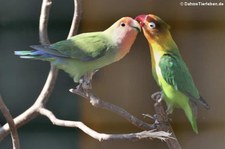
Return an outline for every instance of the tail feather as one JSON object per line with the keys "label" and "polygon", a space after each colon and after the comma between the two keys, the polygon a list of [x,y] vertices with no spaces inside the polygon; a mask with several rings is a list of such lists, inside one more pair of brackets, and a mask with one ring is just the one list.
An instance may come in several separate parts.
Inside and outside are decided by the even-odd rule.
{"label": "tail feather", "polygon": [[197,125],[196,116],[194,114],[192,109],[188,103],[187,106],[183,109],[188,119],[191,124],[193,130],[197,135],[198,133],[198,129]]}
{"label": "tail feather", "polygon": [[69,57],[61,53],[55,49],[50,46],[52,45],[31,45],[30,47],[38,51],[39,52],[47,53],[53,56],[60,57]]}
{"label": "tail feather", "polygon": [[186,92],[185,96],[186,94],[190,99],[191,100],[196,103],[198,103],[202,105],[203,106],[208,110],[210,109],[210,107],[206,101],[201,95],[200,98],[197,98],[190,94],[191,93]]}
{"label": "tail feather", "polygon": [[19,56],[24,55],[31,55],[32,53],[32,51],[14,51],[14,54]]}
{"label": "tail feather", "polygon": [[210,109],[210,107],[206,101],[201,95],[199,99],[199,100],[202,105],[208,110]]}
{"label": "tail feather", "polygon": [[42,51],[38,51],[34,50],[32,51],[14,51],[14,54],[20,56],[30,55],[34,56],[38,56],[46,54],[46,53]]}
{"label": "tail feather", "polygon": [[34,59],[36,57],[32,56],[19,56],[20,58],[27,59]]}
{"label": "tail feather", "polygon": [[34,50],[32,51],[14,51],[14,54],[19,56],[20,58],[27,59],[34,59],[48,61],[54,60],[53,59],[51,59],[55,57],[50,54],[46,53],[43,51]]}

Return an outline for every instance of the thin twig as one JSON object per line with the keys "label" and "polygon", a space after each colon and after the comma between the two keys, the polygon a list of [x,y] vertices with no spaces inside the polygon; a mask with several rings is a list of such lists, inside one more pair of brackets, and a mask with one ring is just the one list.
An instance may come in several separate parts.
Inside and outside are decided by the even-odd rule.
{"label": "thin twig", "polygon": [[70,92],[81,96],[88,100],[92,105],[92,106],[108,110],[115,113],[120,116],[127,120],[128,121],[132,124],[144,130],[149,130],[153,129],[153,126],[137,118],[122,108],[111,103],[104,101],[97,97],[92,93],[91,92],[85,93],[80,90],[74,89],[70,89]]}
{"label": "thin twig", "polygon": [[76,34],[77,34],[81,18],[82,14],[81,16],[82,11],[81,6],[81,0],[74,0],[74,13],[72,22],[70,30],[67,38],[69,38]]}
{"label": "thin twig", "polygon": [[[50,42],[48,36],[48,24],[50,11],[52,4],[52,0],[43,0],[41,10],[39,21],[39,38],[41,45],[50,44]],[[43,107],[48,100],[49,96],[50,96],[55,85],[56,80],[58,75],[58,69],[56,69],[52,64],[47,78],[47,79],[43,88],[35,103],[43,104]]]}
{"label": "thin twig", "polygon": [[50,44],[50,42],[48,36],[48,24],[50,11],[52,4],[52,0],[43,0],[41,10],[39,21],[39,37],[40,43],[44,45],[45,44]]}
{"label": "thin twig", "polygon": [[10,113],[1,96],[0,94],[0,109],[7,122],[8,122],[11,135],[12,142],[13,146],[13,149],[20,149],[20,144],[19,137],[17,131],[17,129],[13,120],[13,118]]}
{"label": "thin twig", "polygon": [[166,139],[170,138],[170,133],[165,132],[163,131],[159,131],[155,132],[155,130],[145,131],[140,132],[136,133],[120,134],[111,134],[99,133],[90,128],[83,123],[79,121],[75,121],[61,120],[55,117],[55,115],[49,110],[44,108],[40,108],[42,109],[39,109],[40,114],[45,116],[49,118],[51,122],[55,125],[65,127],[69,127],[78,128],[88,135],[97,140],[101,141],[120,140],[134,140],[147,138],[150,139],[159,139],[163,141],[168,140]]}

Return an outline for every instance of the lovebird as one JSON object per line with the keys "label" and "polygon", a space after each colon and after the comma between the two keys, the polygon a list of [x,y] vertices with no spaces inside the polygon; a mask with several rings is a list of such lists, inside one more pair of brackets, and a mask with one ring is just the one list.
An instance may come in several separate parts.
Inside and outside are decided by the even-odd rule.
{"label": "lovebird", "polygon": [[198,130],[196,120],[196,112],[197,104],[201,104],[207,109],[209,109],[209,106],[205,100],[200,96],[199,92],[194,83],[191,75],[189,71],[187,66],[183,60],[181,55],[176,44],[171,35],[169,30],[170,26],[159,17],[151,14],[146,15],[140,15],[135,18],[140,24],[143,30],[144,35],[148,42],[150,50],[152,67],[152,73],[155,80],[159,86],[162,90],[162,96],[166,103],[167,107],[167,113],[170,114],[172,113],[174,108],[181,108],[184,112],[192,126],[194,132],[198,134]]}
{"label": "lovebird", "polygon": [[21,58],[32,59],[39,60],[48,61],[57,68],[63,70],[71,76],[76,83],[81,82],[82,77],[87,74],[97,70],[105,66],[118,61],[124,57],[125,55],[129,53],[130,49],[134,42],[139,31],[141,31],[141,28],[138,22],[130,17],[123,17],[117,21],[112,25],[104,31],[84,33],[74,36],[69,39],[57,42],[53,44],[45,45],[35,45],[29,46],[35,50],[27,51],[15,51],[15,55],[17,55]]}

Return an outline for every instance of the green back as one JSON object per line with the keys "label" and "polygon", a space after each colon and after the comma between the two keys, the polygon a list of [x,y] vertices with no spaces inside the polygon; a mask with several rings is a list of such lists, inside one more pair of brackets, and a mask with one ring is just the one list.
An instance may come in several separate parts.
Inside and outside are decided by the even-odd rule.
{"label": "green back", "polygon": [[95,32],[91,33],[86,33],[77,35],[67,40],[60,41],[54,44],[50,45],[50,48],[57,50],[60,53],[66,56],[72,58],[76,58],[85,61],[89,61],[100,57],[104,55],[110,47],[111,46],[112,46],[109,38],[107,38],[105,34],[102,32]]}

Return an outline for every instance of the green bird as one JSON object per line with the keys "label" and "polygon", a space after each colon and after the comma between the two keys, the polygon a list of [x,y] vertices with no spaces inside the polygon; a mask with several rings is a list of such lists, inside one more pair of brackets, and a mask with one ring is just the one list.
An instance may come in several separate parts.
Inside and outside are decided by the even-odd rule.
{"label": "green bird", "polygon": [[140,15],[135,18],[140,24],[143,30],[145,38],[147,39],[150,49],[153,76],[159,86],[162,90],[163,99],[164,99],[167,105],[167,111],[170,115],[175,107],[182,108],[184,111],[195,133],[198,133],[198,130],[196,120],[196,116],[194,107],[199,103],[207,109],[209,109],[207,102],[201,97],[194,83],[191,75],[185,63],[182,58],[177,46],[172,37],[169,31],[170,26],[161,19],[154,15],[151,14],[147,15]]}
{"label": "green bird", "polygon": [[107,29],[103,31],[96,32],[84,33],[74,36],[67,40],[60,41],[53,44],[45,45],[35,45],[29,46],[36,50],[29,51],[15,51],[15,55],[19,55],[21,59],[22,58],[34,59],[39,60],[48,61],[57,68],[63,70],[67,73],[73,78],[74,82],[79,82],[87,74],[95,71],[105,66],[120,60],[129,52],[131,47],[135,40],[138,33],[141,29],[139,23],[135,20],[129,17],[123,17],[117,21],[111,26]]}

